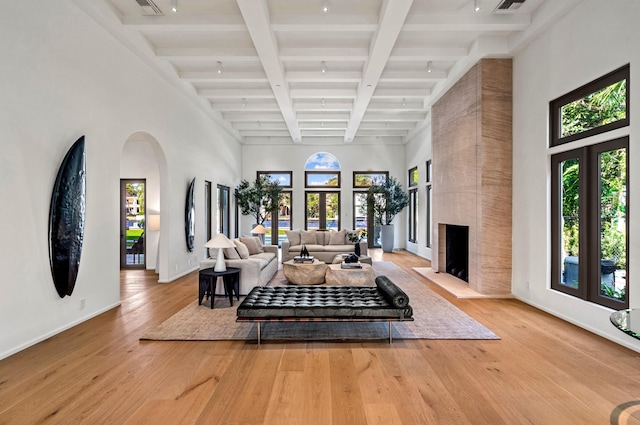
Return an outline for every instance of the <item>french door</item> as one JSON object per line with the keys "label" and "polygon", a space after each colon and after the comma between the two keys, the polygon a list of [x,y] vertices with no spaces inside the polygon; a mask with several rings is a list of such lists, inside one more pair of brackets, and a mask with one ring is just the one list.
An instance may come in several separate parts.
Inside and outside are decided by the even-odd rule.
{"label": "french door", "polygon": [[[353,228],[354,230],[365,229],[367,233],[368,248],[380,247],[380,228],[379,224],[375,222],[373,215],[373,210],[367,200],[367,192],[363,191],[353,191],[353,215],[354,219]],[[374,196],[381,196],[379,193]]]}
{"label": "french door", "polygon": [[305,194],[305,228],[308,230],[318,229],[327,230],[340,230],[340,192],[320,191],[307,191]]}
{"label": "french door", "polygon": [[292,191],[283,191],[280,196],[277,209],[268,214],[267,215],[263,225],[266,229],[264,244],[273,245],[281,246],[282,240],[286,239],[285,231],[291,230],[291,213]]}
{"label": "french door", "polygon": [[145,268],[146,264],[146,247],[145,236],[146,210],[145,206],[146,190],[146,179],[121,179],[120,189],[121,201],[120,209],[121,211],[121,217],[120,262],[121,268]]}

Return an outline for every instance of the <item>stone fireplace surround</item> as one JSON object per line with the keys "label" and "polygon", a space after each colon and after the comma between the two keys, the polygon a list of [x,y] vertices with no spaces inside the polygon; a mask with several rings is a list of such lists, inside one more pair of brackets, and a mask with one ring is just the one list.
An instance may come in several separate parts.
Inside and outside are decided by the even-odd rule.
{"label": "stone fireplace surround", "polygon": [[438,273],[446,273],[446,225],[469,226],[468,286],[479,294],[500,296],[511,295],[511,279],[512,227],[511,223],[512,175],[512,64],[510,59],[482,59],[445,94],[432,108],[433,217],[434,229],[432,253],[432,268],[437,279]]}

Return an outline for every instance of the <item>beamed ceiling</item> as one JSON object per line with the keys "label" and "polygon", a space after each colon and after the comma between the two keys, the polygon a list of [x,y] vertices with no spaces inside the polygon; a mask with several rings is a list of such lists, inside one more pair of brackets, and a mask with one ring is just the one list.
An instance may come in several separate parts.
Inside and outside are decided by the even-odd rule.
{"label": "beamed ceiling", "polygon": [[450,86],[481,58],[509,57],[580,0],[526,0],[518,9],[496,10],[501,0],[480,0],[477,13],[472,0],[177,0],[177,12],[172,12],[173,0],[152,0],[158,10],[140,6],[145,0],[75,0],[81,7],[168,81],[184,93],[241,143],[250,144],[404,144],[428,126],[430,107]]}

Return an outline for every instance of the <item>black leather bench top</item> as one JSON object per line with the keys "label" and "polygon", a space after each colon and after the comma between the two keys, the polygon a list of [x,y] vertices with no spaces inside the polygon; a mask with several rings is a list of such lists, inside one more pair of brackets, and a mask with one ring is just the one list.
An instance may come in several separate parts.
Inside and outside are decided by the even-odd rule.
{"label": "black leather bench top", "polygon": [[402,308],[395,307],[390,299],[377,287],[349,286],[298,286],[292,287],[277,286],[273,287],[254,287],[238,307],[236,317],[245,319],[258,318],[326,318],[351,319],[382,319],[387,318],[399,320],[411,320],[412,312],[410,305]]}

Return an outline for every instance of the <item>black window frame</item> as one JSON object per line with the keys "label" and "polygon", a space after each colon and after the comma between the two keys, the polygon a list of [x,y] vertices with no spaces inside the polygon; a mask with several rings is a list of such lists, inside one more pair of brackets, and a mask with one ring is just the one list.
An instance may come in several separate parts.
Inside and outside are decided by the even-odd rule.
{"label": "black window frame", "polygon": [[[551,147],[557,146],[577,140],[599,134],[619,128],[629,126],[630,120],[630,65],[627,64],[564,95],[551,101],[549,105],[550,111],[550,127],[549,142]],[[562,127],[562,108],[566,105],[583,98],[590,94],[598,91],[622,80],[626,80],[626,118],[581,132],[564,137],[561,137]]]}

